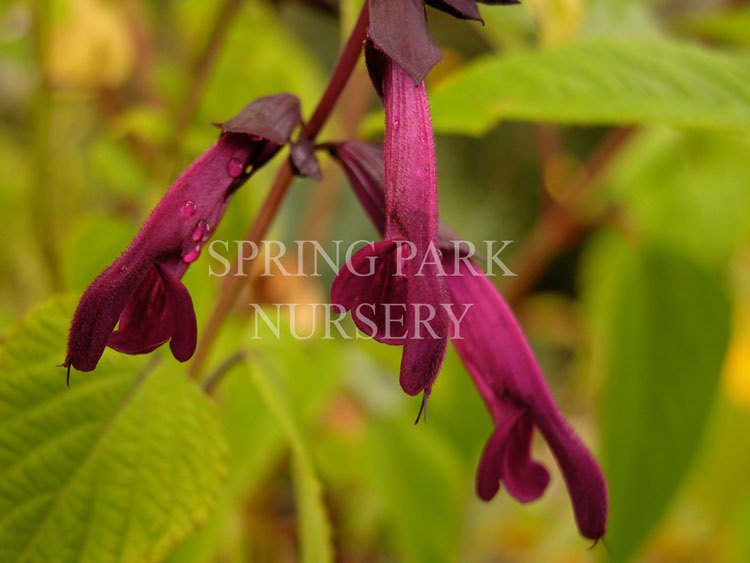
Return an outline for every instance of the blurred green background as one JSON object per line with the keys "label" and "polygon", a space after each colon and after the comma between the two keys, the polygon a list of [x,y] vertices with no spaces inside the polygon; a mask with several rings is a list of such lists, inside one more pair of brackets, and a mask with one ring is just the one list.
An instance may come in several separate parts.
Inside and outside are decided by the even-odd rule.
{"label": "blurred green background", "polygon": [[[0,3],[0,333],[0,561],[340,562],[566,562],[571,561],[750,562],[750,138],[750,6],[729,0],[526,0],[521,7],[482,7],[485,25],[455,20],[429,9],[430,29],[445,56],[428,78],[437,137],[442,219],[469,241],[513,240],[505,256],[518,277],[496,279],[519,316],[562,410],[600,460],[611,484],[611,522],[606,544],[591,549],[578,535],[563,481],[541,439],[534,451],[552,470],[553,481],[543,499],[523,507],[501,492],[490,504],[473,495],[474,471],[492,422],[459,360],[450,352],[431,398],[429,423],[412,426],[419,400],[403,396],[397,384],[399,350],[366,342],[251,338],[248,303],[326,303],[331,276],[248,279],[248,291],[222,332],[203,375],[231,366],[208,395],[161,349],[158,364],[108,351],[96,373],[74,373],[71,392],[64,388],[62,362],[69,317],[86,285],[123,250],[177,173],[214,141],[218,132],[209,124],[229,118],[255,97],[287,90],[299,95],[309,116],[360,6],[358,0],[38,0]],[[376,236],[335,166],[323,158],[324,182],[297,181],[272,233],[276,239],[357,240]],[[363,68],[358,69],[322,139],[379,138],[381,115]],[[215,238],[242,240],[281,160],[277,158],[239,191]],[[209,256],[203,256],[184,277],[202,326],[215,304],[221,280],[208,276]]]}

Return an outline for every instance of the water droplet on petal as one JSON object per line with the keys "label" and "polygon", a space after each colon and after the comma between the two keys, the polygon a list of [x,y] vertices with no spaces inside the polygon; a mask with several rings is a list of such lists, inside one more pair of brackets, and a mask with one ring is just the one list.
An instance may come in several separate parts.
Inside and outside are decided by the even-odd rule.
{"label": "water droplet on petal", "polygon": [[182,206],[180,210],[182,217],[186,218],[190,218],[194,216],[197,211],[197,207],[194,201],[186,201]]}
{"label": "water droplet on petal", "polygon": [[244,165],[239,159],[231,158],[227,164],[227,172],[231,178],[236,178],[240,176],[244,173]]}
{"label": "water droplet on petal", "polygon": [[193,232],[191,237],[193,241],[203,241],[207,240],[210,230],[210,226],[205,220],[199,220]]}
{"label": "water droplet on petal", "polygon": [[398,130],[400,125],[400,121],[398,119],[394,119],[392,123],[392,127],[394,131],[396,131]]}
{"label": "water droplet on petal", "polygon": [[197,260],[200,255],[201,247],[200,245],[196,245],[190,250],[184,254],[182,258],[185,263],[191,263]]}

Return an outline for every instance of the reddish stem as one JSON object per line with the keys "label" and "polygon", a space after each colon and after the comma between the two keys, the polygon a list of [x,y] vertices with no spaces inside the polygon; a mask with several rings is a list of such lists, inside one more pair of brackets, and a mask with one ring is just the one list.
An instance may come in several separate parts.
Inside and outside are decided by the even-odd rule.
{"label": "reddish stem", "polygon": [[193,64],[191,82],[186,91],[186,98],[184,104],[176,117],[174,131],[178,139],[175,144],[179,144],[179,138],[192,122],[199,107],[201,99],[204,93],[212,71],[220,53],[221,47],[225,40],[231,25],[235,20],[242,6],[242,0],[225,0],[218,10],[216,19],[210,32],[204,48]]}
{"label": "reddish stem", "polygon": [[[313,142],[329,118],[361,55],[369,26],[369,12],[365,2],[353,30],[348,39],[326,87],[310,119],[302,128],[301,137]],[[206,326],[190,368],[190,377],[199,378],[212,347],[232,308],[237,301],[242,291],[245,279],[240,276],[229,276],[224,278],[219,297]],[[293,175],[288,160],[280,168],[272,186],[246,238],[257,245],[266,235],[292,183]],[[246,249],[248,245],[242,245],[242,259],[247,260]]]}
{"label": "reddish stem", "polygon": [[572,207],[583,199],[595,185],[607,167],[628,143],[635,132],[634,128],[626,127],[616,129],[603,140],[590,157],[583,171],[564,192],[570,195],[570,201],[565,206],[553,202],[543,211],[525,242],[520,249],[512,269],[517,276],[508,278],[503,289],[503,294],[507,302],[512,306],[517,305],[523,297],[531,291],[554,259],[581,239],[592,227],[599,218],[587,218],[575,213]]}

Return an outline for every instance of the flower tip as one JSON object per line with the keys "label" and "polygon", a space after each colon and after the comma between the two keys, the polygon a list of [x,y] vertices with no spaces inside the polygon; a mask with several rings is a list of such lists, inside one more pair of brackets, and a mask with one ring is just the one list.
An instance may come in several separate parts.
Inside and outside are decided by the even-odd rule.
{"label": "flower tip", "polygon": [[602,507],[600,503],[595,503],[588,512],[587,514],[576,514],[576,518],[579,530],[582,536],[586,538],[594,541],[593,547],[606,536],[607,511],[606,504]]}
{"label": "flower tip", "polygon": [[583,537],[593,540],[598,540],[605,535],[608,515],[608,496],[606,480],[600,468],[590,453],[571,431],[565,454],[561,454],[557,446],[553,446],[554,442],[548,441],[566,480],[579,532]]}
{"label": "flower tip", "polygon": [[573,506],[575,518],[580,534],[584,537],[596,542],[605,536],[607,530],[608,508],[608,496],[606,482],[598,466],[594,466],[594,471],[589,473],[584,480],[578,483],[578,487],[571,487],[571,481],[567,482]]}
{"label": "flower tip", "polygon": [[103,353],[103,346],[100,351],[98,345],[95,350],[90,343],[88,326],[83,326],[74,318],[70,333],[68,342],[66,359],[59,367],[67,368],[69,370],[74,369],[81,372],[90,372],[95,370]]}
{"label": "flower tip", "polygon": [[487,502],[491,501],[497,494],[500,488],[500,483],[499,478],[492,478],[492,476],[485,476],[481,465],[475,483],[475,489],[477,497],[481,499],[482,501]]}
{"label": "flower tip", "polygon": [[70,386],[70,376],[72,365],[71,360],[69,356],[67,356],[65,360],[62,364],[57,365],[57,367],[59,367],[66,368],[67,372],[66,373],[66,385],[68,389]]}
{"label": "flower tip", "polygon": [[185,362],[191,359],[196,349],[197,343],[197,329],[196,324],[189,324],[183,332],[184,333],[179,335],[175,334],[170,341],[170,349],[175,359],[181,362]]}
{"label": "flower tip", "polygon": [[423,417],[425,425],[428,421],[427,410],[427,404],[431,389],[425,389],[423,395],[420,407],[416,418],[414,422],[415,426],[419,424],[421,418]]}
{"label": "flower tip", "polygon": [[423,392],[428,395],[440,369],[446,350],[446,343],[445,339],[416,341],[408,339],[404,345],[400,373],[400,385],[406,394],[413,396]]}

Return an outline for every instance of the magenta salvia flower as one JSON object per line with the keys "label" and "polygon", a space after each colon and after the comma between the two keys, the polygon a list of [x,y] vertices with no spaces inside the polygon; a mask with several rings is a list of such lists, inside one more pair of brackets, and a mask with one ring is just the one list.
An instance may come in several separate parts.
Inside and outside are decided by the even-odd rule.
{"label": "magenta salvia flower", "polygon": [[[339,273],[331,289],[332,302],[355,312],[354,319],[360,329],[383,343],[403,345],[400,381],[403,389],[410,394],[423,393],[426,401],[444,357],[447,335],[447,320],[443,304],[445,293],[438,275],[440,268],[439,258],[430,261],[430,254],[437,255],[438,220],[434,141],[423,77],[440,58],[440,51],[429,38],[425,13],[425,0],[368,0],[369,20],[366,60],[373,83],[385,106],[385,207],[384,240],[361,251]],[[481,20],[475,0],[428,0],[429,4],[460,18]],[[405,322],[397,333],[393,334],[389,306],[397,304],[406,306]],[[373,275],[364,277],[357,273],[373,261],[379,263]],[[419,332],[424,320],[429,333],[426,338]],[[517,3],[513,0],[497,0],[488,3]],[[427,311],[430,317],[422,320],[419,311]],[[370,315],[359,306],[372,305]],[[403,244],[408,243],[408,255]]]}
{"label": "magenta salvia flower", "polygon": [[[537,427],[549,446],[562,472],[572,501],[579,530],[584,537],[597,540],[605,534],[608,502],[606,483],[600,468],[589,451],[563,418],[550,393],[543,375],[518,324],[508,306],[487,277],[469,260],[459,260],[458,271],[445,279],[455,306],[471,305],[460,326],[460,337],[451,340],[478,388],[495,422],[495,429],[483,452],[477,474],[477,495],[488,501],[498,492],[501,481],[513,497],[524,503],[540,498],[548,485],[549,475],[545,467],[532,459],[530,453],[533,429]],[[446,250],[444,257],[447,268],[455,262],[452,253]]]}
{"label": "magenta salvia flower", "polygon": [[[380,342],[403,345],[400,381],[402,388],[411,395],[424,391],[426,397],[430,391],[444,356],[447,339],[447,321],[444,309],[440,306],[446,295],[439,277],[439,257],[429,258],[437,249],[435,244],[438,228],[437,187],[434,144],[426,92],[423,82],[416,86],[406,72],[399,65],[388,61],[384,78],[384,98],[386,121],[384,172],[385,191],[384,240],[361,249],[339,272],[331,288],[331,301],[353,311],[353,317],[359,328]],[[388,322],[390,306],[394,304],[404,305],[405,321],[400,327]],[[372,276],[361,276],[359,272],[366,272],[370,262],[377,266]]]}
{"label": "magenta salvia flower", "polygon": [[[495,422],[495,429],[484,450],[477,473],[477,495],[484,500],[493,499],[502,483],[513,497],[524,503],[540,498],[551,479],[546,468],[531,458],[530,451],[534,428],[538,429],[548,444],[561,469],[571,498],[578,527],[582,535],[596,540],[605,534],[608,508],[607,485],[600,468],[586,447],[567,423],[556,405],[534,356],[512,312],[491,282],[467,256],[455,257],[455,246],[439,237],[450,300],[454,307],[461,310],[470,305],[459,326],[459,335],[453,334],[453,343],[479,390]],[[383,177],[381,172],[382,152],[379,146],[351,141],[331,147],[331,154],[340,162],[358,198],[377,228],[382,231],[384,227]],[[451,231],[441,228],[445,238]]]}
{"label": "magenta salvia flower", "polygon": [[177,360],[186,361],[194,354],[197,336],[196,319],[190,295],[180,280],[191,263],[195,261],[225,212],[232,195],[254,171],[276,154],[300,122],[299,100],[293,95],[281,94],[259,99],[245,107],[236,117],[220,125],[222,132],[216,144],[194,161],[173,184],[151,214],[125,252],[93,281],[81,298],[70,327],[65,367],[85,371],[94,370],[106,346],[128,354],[148,353],[169,341],[171,351]]}

